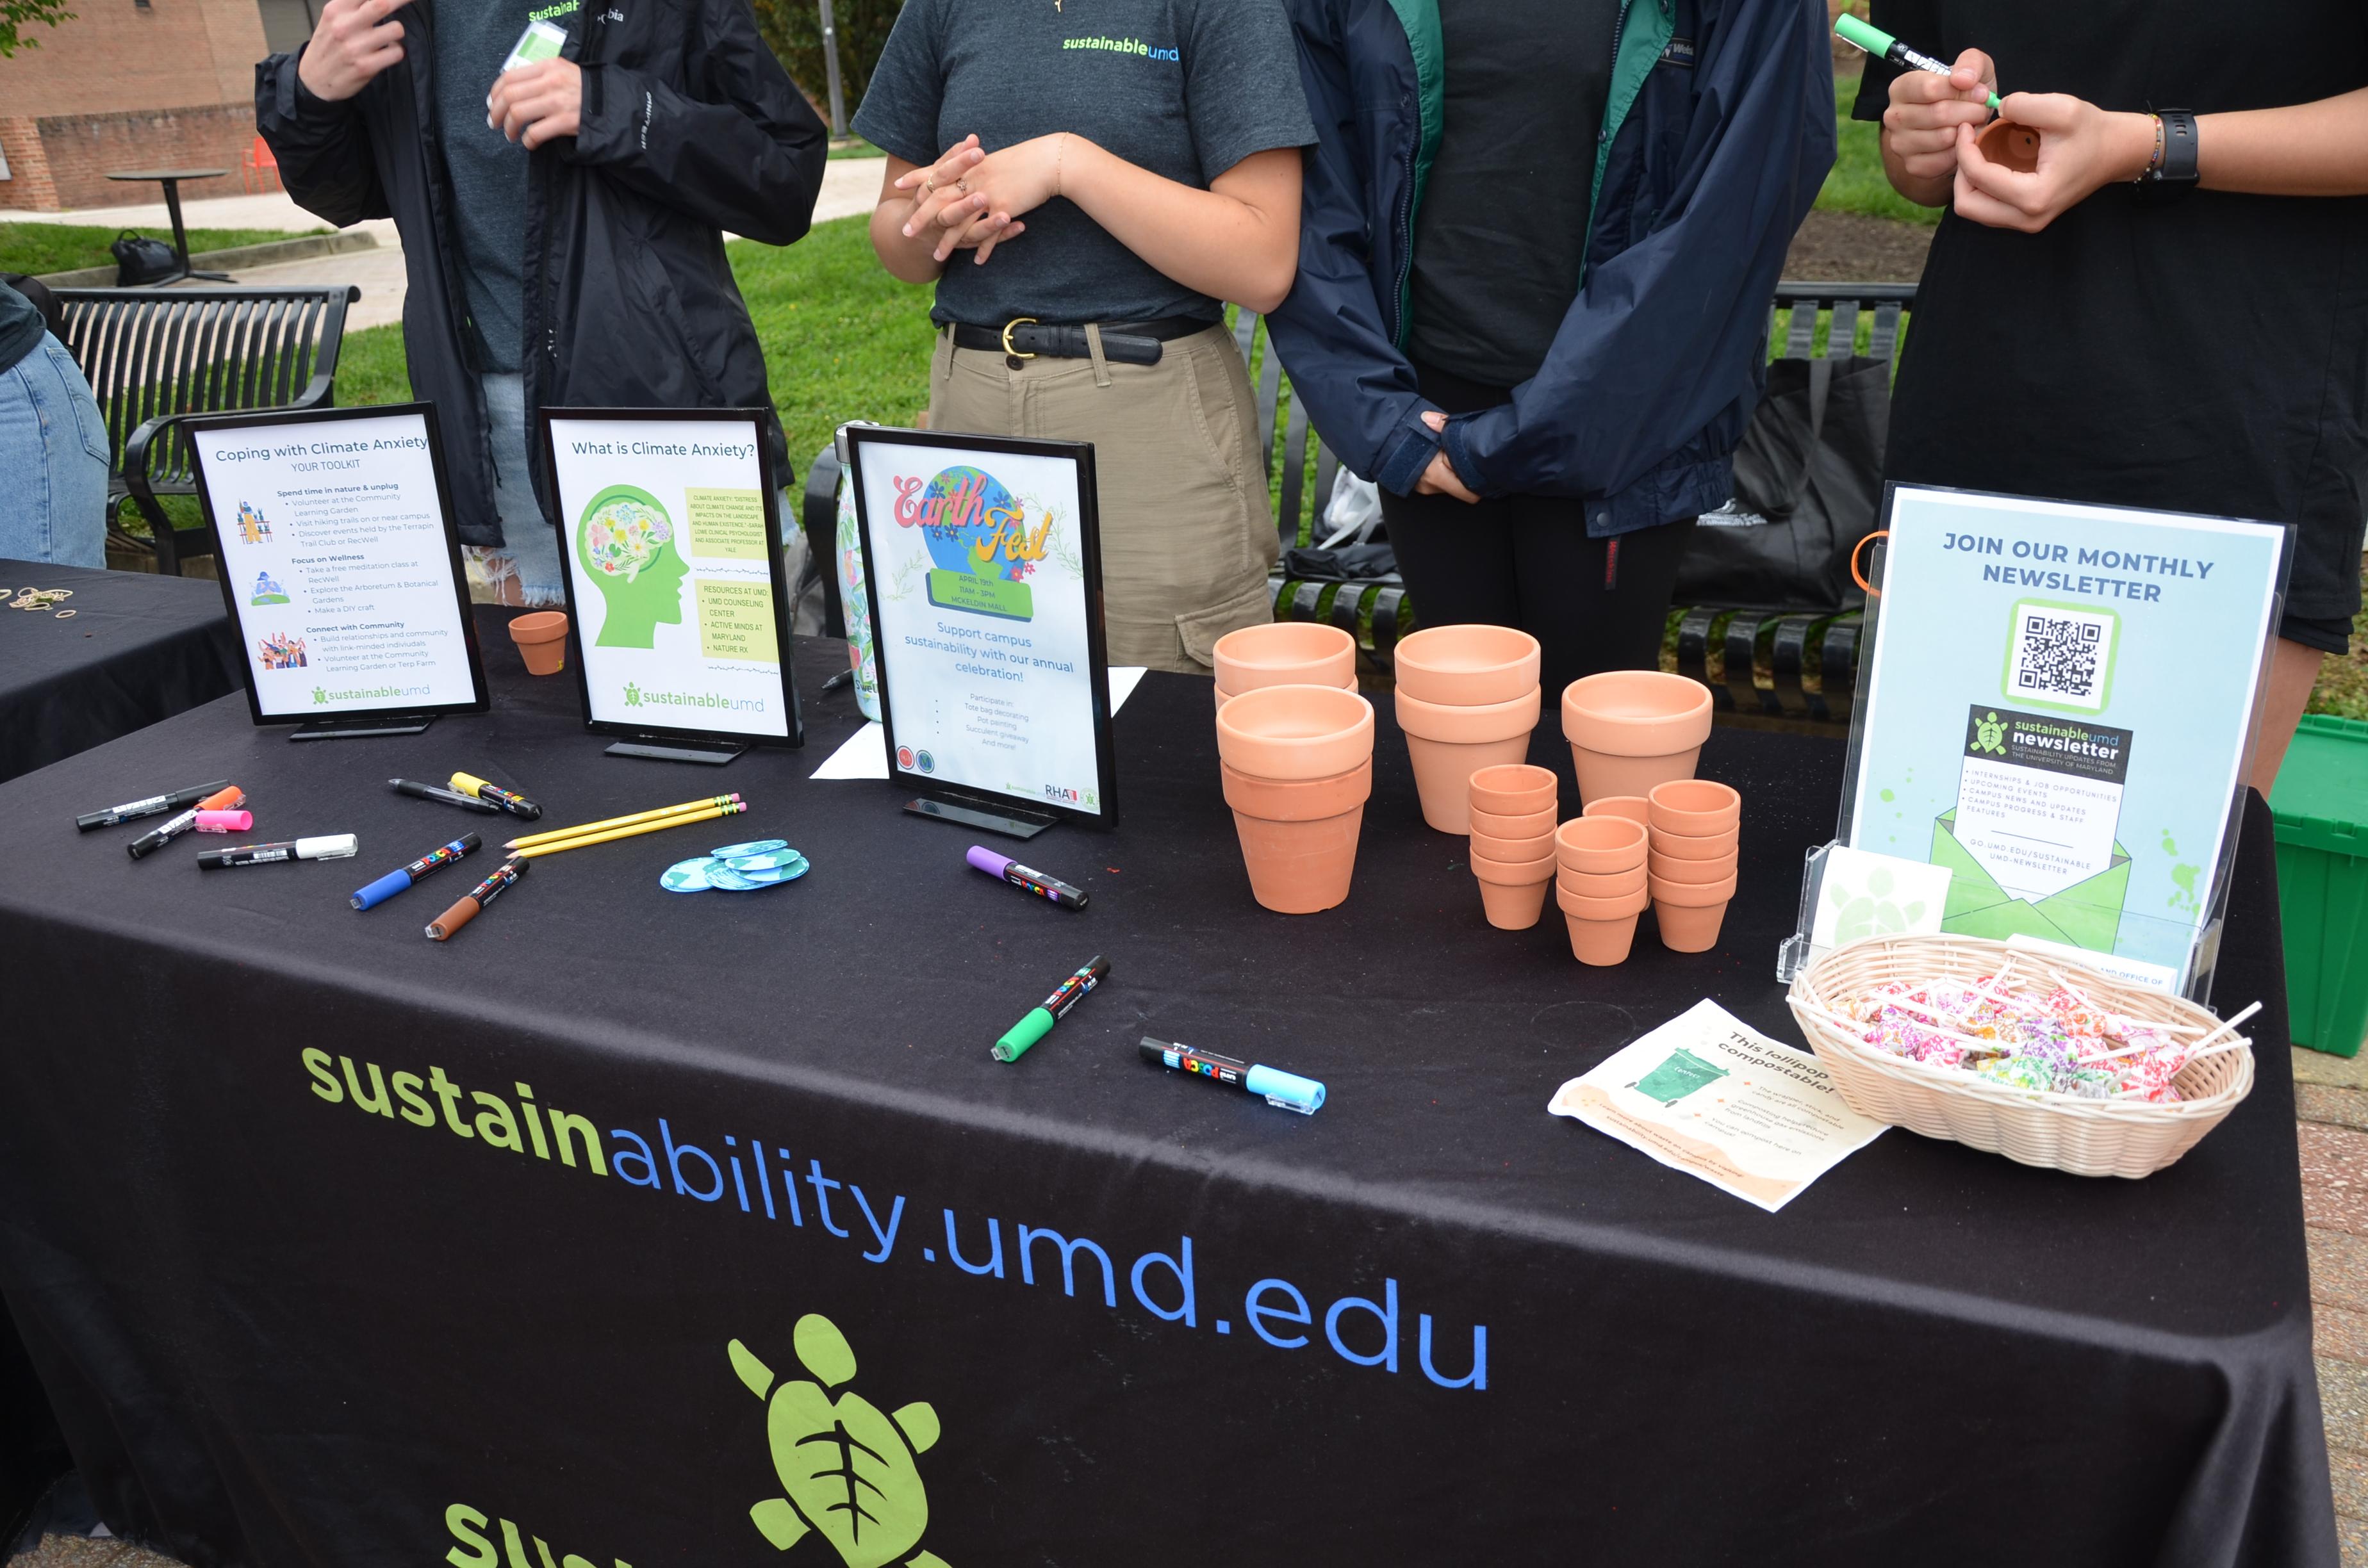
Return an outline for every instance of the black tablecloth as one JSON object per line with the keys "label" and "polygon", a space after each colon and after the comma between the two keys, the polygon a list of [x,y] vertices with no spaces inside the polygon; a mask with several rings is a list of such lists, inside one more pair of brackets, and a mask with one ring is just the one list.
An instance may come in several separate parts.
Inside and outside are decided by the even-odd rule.
{"label": "black tablecloth", "polygon": [[[1091,892],[1084,915],[1053,910],[966,868],[964,834],[901,814],[890,785],[806,779],[855,720],[845,694],[808,703],[813,746],[706,770],[605,758],[575,722],[572,685],[526,680],[498,631],[486,640],[497,709],[407,739],[292,746],[226,699],[0,790],[0,950],[11,954],[16,1041],[0,1072],[0,1278],[109,1524],[203,1563],[536,1562],[710,1563],[903,1561],[926,1497],[923,1563],[2299,1563],[2336,1555],[2316,1390],[2266,812],[2248,817],[2219,998],[2266,1001],[2254,1095],[2177,1167],[2143,1182],[2078,1179],[1891,1131],[1772,1217],[1544,1109],[1554,1086],[1706,994],[1770,1033],[1797,1040],[1770,972],[1806,846],[1830,830],[1841,753],[1829,742],[1720,731],[1702,766],[1745,790],[1746,877],[1719,949],[1583,971],[1558,929],[1489,930],[1456,841],[1423,829],[1387,703],[1354,894],[1338,912],[1290,919],[1252,905],[1217,788],[1206,683],[1152,675],[1117,722],[1127,820],[1115,835],[1048,834],[1024,858]],[[381,785],[462,767],[517,787],[570,822],[734,788],[756,803],[746,818],[552,858],[450,945],[419,931],[467,882],[458,870],[363,915],[346,893],[471,824]],[[359,832],[359,860],[200,874],[184,846],[137,864],[66,820],[96,798],[194,771],[245,786],[264,836]],[[1326,1081],[1330,1102],[1307,1119],[1137,1061],[1144,1032],[1271,1062]],[[778,835],[813,859],[802,882],[749,895],[666,893],[659,869],[713,843]],[[987,1044],[1093,953],[1110,959],[1110,980],[1019,1064],[993,1062]],[[839,654],[806,644],[807,691]],[[842,1536],[772,1549],[817,1520]]]}
{"label": "black tablecloth", "polygon": [[[0,781],[14,778],[242,688],[236,631],[224,608],[219,584],[209,580],[81,569],[0,558],[0,601],[26,586],[71,589],[74,597],[58,607],[77,612],[62,620],[51,611],[0,611]],[[90,812],[130,797],[116,793],[79,809]]]}

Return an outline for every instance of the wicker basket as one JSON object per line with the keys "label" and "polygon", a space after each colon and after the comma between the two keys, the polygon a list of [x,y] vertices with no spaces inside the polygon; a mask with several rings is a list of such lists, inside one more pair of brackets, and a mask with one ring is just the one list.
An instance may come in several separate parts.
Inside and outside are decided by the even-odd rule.
{"label": "wicker basket", "polygon": [[[2174,1081],[2185,1098],[2167,1105],[2130,1099],[2096,1100],[1996,1084],[1957,1069],[1932,1066],[1873,1048],[1817,1013],[1839,1014],[1884,982],[1948,978],[1970,982],[2007,968],[2010,951],[2003,942],[1947,935],[1863,939],[1832,950],[1800,973],[1787,996],[1795,1018],[1846,1103],[1860,1113],[1935,1138],[1952,1140],[2025,1164],[2086,1176],[2145,1176],[2174,1163],[2250,1093],[2255,1074],[2250,1045],[2208,1054],[2186,1067]],[[2066,974],[2098,1003],[2131,1019],[2218,1029],[2221,1021],[2193,1003],[2027,954],[2013,954],[2016,980],[2044,984],[2045,970]]]}

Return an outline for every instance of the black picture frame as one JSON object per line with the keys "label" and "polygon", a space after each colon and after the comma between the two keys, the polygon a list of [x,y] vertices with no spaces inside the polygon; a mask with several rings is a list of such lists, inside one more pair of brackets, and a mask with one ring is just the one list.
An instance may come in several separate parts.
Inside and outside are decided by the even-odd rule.
{"label": "black picture frame", "polygon": [[[636,742],[734,748],[802,748],[804,743],[802,710],[793,667],[790,592],[782,562],[779,484],[767,433],[769,410],[752,409],[546,406],[538,411],[538,437],[553,502],[562,513],[549,520],[557,536],[569,620],[570,660],[588,732]],[[767,565],[771,585],[779,671],[788,723],[785,735],[598,719],[593,712],[582,637],[584,622],[577,596],[568,520],[559,504],[554,426],[570,421],[608,424],[695,422],[746,426],[756,449],[765,520]]]}
{"label": "black picture frame", "polygon": [[[1116,827],[1120,812],[1110,698],[1094,444],[850,424],[839,431],[840,459],[853,479],[860,549],[863,562],[890,783],[899,790],[988,813],[1019,812],[1045,825],[1060,821],[1106,831]],[[1073,461],[1076,470],[1097,783],[1102,810],[1097,812],[948,780],[899,764],[892,687],[894,654],[883,628],[869,507],[862,478],[863,449],[874,444],[932,448],[953,451],[1002,453]]]}
{"label": "black picture frame", "polygon": [[[189,418],[180,426],[194,476],[202,515],[212,538],[218,577],[232,624],[239,630],[241,673],[255,725],[304,725],[359,729],[375,721],[392,726],[450,714],[489,711],[490,697],[461,557],[437,412],[430,403],[416,403],[311,410],[285,413],[236,413]],[[446,552],[474,696],[469,703],[398,705],[383,709],[340,709],[333,712],[264,713],[248,650],[248,631],[233,574],[223,569],[222,536],[198,442],[187,438],[196,433],[226,430],[273,430],[393,417],[416,415],[423,421],[446,546]]]}

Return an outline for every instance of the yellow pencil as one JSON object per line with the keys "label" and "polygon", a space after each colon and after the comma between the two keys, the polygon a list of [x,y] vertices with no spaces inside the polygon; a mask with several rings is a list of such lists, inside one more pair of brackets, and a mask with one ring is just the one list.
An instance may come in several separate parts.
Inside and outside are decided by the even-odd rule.
{"label": "yellow pencil", "polygon": [[660,831],[744,812],[747,809],[746,803],[737,801],[722,806],[712,806],[705,810],[662,818],[513,851],[518,857],[529,858],[618,839]]}
{"label": "yellow pencil", "polygon": [[741,801],[741,796],[737,792],[526,835],[507,841],[503,847],[514,850],[579,836],[612,828],[729,804]]}

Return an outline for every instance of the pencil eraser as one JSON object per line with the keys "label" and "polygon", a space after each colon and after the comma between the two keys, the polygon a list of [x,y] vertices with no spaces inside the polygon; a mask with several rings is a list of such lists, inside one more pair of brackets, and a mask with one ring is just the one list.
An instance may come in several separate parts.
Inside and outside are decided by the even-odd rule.
{"label": "pencil eraser", "polygon": [[252,830],[253,812],[244,810],[199,810],[196,814],[194,825],[197,832],[216,834],[243,833]]}

